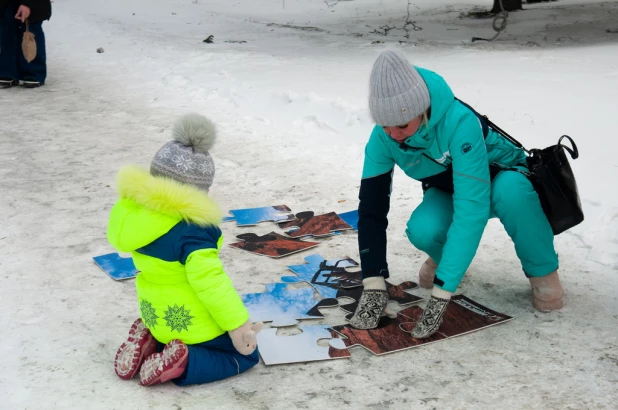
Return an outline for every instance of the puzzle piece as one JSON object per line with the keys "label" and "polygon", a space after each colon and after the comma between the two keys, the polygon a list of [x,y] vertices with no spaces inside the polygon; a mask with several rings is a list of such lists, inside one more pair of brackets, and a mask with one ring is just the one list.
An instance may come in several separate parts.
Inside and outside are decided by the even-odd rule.
{"label": "puzzle piece", "polygon": [[[342,340],[347,348],[358,345],[377,355],[391,353],[443,340],[468,333],[511,320],[512,317],[496,312],[481,305],[462,295],[457,295],[452,298],[444,315],[444,320],[438,332],[426,339],[415,339],[409,333],[424,310],[417,306],[410,307],[399,312],[395,320],[385,317],[380,320],[377,328],[368,330],[355,329],[350,325],[336,326],[331,329],[347,338]],[[331,347],[338,348],[339,343],[332,343]]]}
{"label": "puzzle piece", "polygon": [[[345,337],[343,341],[346,348],[357,346],[361,346],[376,355],[391,353],[415,347],[421,344],[425,344],[441,340],[446,338],[443,334],[437,333],[426,339],[417,339],[413,338],[399,327],[402,323],[408,323],[413,319],[407,315],[414,316],[418,311],[422,312],[421,308],[417,306],[413,306],[398,313],[397,317],[393,319],[386,317],[382,317],[375,329],[364,330],[356,329],[350,325],[336,326],[332,328],[335,332]],[[337,344],[331,347],[337,348]]]}
{"label": "puzzle piece", "polygon": [[[318,291],[321,296],[326,299],[336,299],[337,297],[338,289],[326,286],[312,284],[313,288]],[[282,282],[287,283],[301,283],[305,281],[300,280],[296,277],[290,276],[280,278]]]}
{"label": "puzzle piece", "polygon": [[354,231],[358,231],[358,222],[359,218],[358,214],[358,210],[348,212],[339,214],[339,217],[345,222],[352,227]]}
{"label": "puzzle piece", "polygon": [[[449,338],[458,336],[469,333],[507,321],[514,319],[504,314],[499,313],[480,304],[470,299],[463,295],[457,295],[452,297],[444,317],[443,323],[440,327],[439,332]],[[406,331],[411,331],[414,323],[402,325],[402,329]],[[419,312],[414,318],[415,320],[421,316]]]}
{"label": "puzzle piece", "polygon": [[[276,336],[277,328],[270,328],[261,330],[257,335],[258,346],[260,355],[265,365],[270,365],[329,360],[343,358],[348,358],[351,356],[345,345],[335,332],[329,329],[329,325],[308,325],[299,327],[302,333],[297,335],[289,336]],[[321,339],[332,339],[328,342],[339,348],[324,346],[320,346],[317,342]]]}
{"label": "puzzle piece", "polygon": [[292,239],[273,232],[271,232],[265,235],[259,236],[254,233],[249,233],[238,235],[237,238],[243,241],[229,244],[229,246],[258,254],[264,255],[275,258],[286,256],[291,254],[315,247],[320,244],[317,242],[302,241],[298,239]]}
{"label": "puzzle piece", "polygon": [[[322,235],[318,237],[320,238],[324,238],[333,236],[337,236],[342,234],[342,232],[336,231],[334,231],[327,235]],[[306,236],[301,236],[293,239],[308,240],[315,236],[313,235],[304,235]]]}
{"label": "puzzle piece", "polygon": [[293,221],[295,218],[290,208],[285,205],[276,205],[278,206],[273,206],[254,208],[231,210],[229,211],[234,217],[225,217],[222,221],[229,221],[236,220],[238,226],[249,226],[256,225],[260,222],[267,221],[272,221],[276,223],[288,221]]}
{"label": "puzzle piece", "polygon": [[298,276],[290,276],[282,277],[281,280],[286,283],[303,282],[307,282],[313,285],[321,285],[336,289],[341,288],[348,288],[362,286],[362,275],[361,271],[349,272],[344,268],[355,267],[359,267],[359,263],[348,257],[329,260],[325,260],[321,255],[316,254],[305,257],[306,264],[286,266]]}
{"label": "puzzle piece", "polygon": [[353,229],[334,212],[327,213],[322,215],[314,215],[314,211],[307,211],[296,214],[296,220],[291,222],[279,223],[280,228],[296,227],[298,229],[294,229],[284,232],[291,237],[296,238],[311,235],[315,237],[322,236],[331,236],[334,232],[342,230]]}
{"label": "puzzle piece", "polygon": [[[406,290],[412,290],[419,287],[416,283],[409,281],[403,282],[398,285],[394,285],[387,281],[386,282],[386,287],[389,294],[389,301],[397,302],[400,306],[404,306],[419,302],[424,299],[406,292]],[[347,297],[355,300],[355,302],[347,304],[339,305],[341,309],[349,313],[353,313],[355,312],[363,290],[363,287],[356,287],[358,288],[346,289],[340,289],[337,293],[337,298],[342,297]]]}
{"label": "puzzle piece", "polygon": [[242,300],[249,312],[250,318],[253,322],[272,322],[270,326],[279,327],[295,325],[299,319],[320,319],[324,317],[317,308],[324,307],[335,307],[338,303],[336,299],[328,299],[316,300],[314,296],[314,288],[288,289],[286,284],[278,283],[266,285],[266,292],[262,293],[248,294],[242,295]]}
{"label": "puzzle piece", "polygon": [[93,258],[94,262],[106,273],[115,280],[124,280],[136,277],[139,272],[136,268],[131,257],[123,258],[117,253],[111,253],[109,254],[101,255]]}

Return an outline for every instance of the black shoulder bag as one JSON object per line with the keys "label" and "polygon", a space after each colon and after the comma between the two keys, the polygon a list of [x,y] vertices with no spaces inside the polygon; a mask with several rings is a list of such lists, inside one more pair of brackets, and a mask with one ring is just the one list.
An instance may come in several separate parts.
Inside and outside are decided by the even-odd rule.
{"label": "black shoulder bag", "polygon": [[[523,149],[528,155],[526,160],[529,173],[515,169],[511,169],[522,173],[528,177],[539,197],[544,212],[551,226],[555,236],[579,224],[584,220],[584,216],[579,197],[576,181],[565,152],[569,153],[572,159],[577,159],[579,155],[577,147],[572,138],[566,135],[561,136],[557,144],[543,149],[535,149],[527,150],[523,145],[493,123],[486,115],[481,115],[468,105],[459,100],[464,105],[473,111],[482,122],[519,148]],[[572,148],[562,144],[564,138],[569,141]]]}

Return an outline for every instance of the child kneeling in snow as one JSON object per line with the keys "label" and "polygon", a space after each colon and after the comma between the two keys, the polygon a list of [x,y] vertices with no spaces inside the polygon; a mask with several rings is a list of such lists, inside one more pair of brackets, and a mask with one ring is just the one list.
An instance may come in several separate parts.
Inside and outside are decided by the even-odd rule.
{"label": "child kneeling in snow", "polygon": [[219,224],[222,216],[217,206],[207,195],[215,174],[214,163],[208,151],[213,145],[216,131],[213,123],[198,114],[189,114],[179,119],[173,127],[174,139],[158,151],[151,163],[150,173],[138,167],[128,166],[121,169],[118,176],[118,190],[120,195],[111,212],[107,235],[110,243],[121,252],[131,252],[136,267],[140,272],[135,280],[141,317],[132,325],[128,338],[118,349],[114,365],[117,376],[129,380],[139,371],[141,384],[147,386],[172,380],[177,385],[199,384],[220,380],[244,372],[259,362],[256,335],[262,325],[250,323],[248,312],[225,271],[218,255],[223,239]]}

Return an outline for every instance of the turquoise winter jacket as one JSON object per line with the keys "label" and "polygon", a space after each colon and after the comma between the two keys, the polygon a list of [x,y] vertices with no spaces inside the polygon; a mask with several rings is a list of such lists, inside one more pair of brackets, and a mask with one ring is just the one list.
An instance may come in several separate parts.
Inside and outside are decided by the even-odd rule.
{"label": "turquoise winter jacket", "polygon": [[[476,252],[483,232],[490,215],[490,164],[496,163],[508,167],[525,163],[526,153],[489,128],[486,137],[476,114],[457,100],[449,86],[441,76],[428,70],[416,67],[429,89],[431,105],[428,124],[423,124],[416,133],[400,144],[387,135],[381,126],[376,125],[366,146],[359,206],[359,248],[365,277],[379,274],[388,277],[386,258],[386,215],[389,207],[388,203],[379,204],[380,198],[390,197],[391,172],[396,164],[410,177],[421,182],[430,181],[437,176],[452,177],[454,212],[452,224],[448,232],[442,258],[437,270],[435,283],[444,290],[455,292]],[[378,180],[383,187],[375,187]]]}

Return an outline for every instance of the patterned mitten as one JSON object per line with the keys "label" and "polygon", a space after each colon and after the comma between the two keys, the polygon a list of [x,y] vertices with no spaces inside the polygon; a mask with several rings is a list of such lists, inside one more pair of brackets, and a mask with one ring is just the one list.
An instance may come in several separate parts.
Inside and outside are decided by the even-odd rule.
{"label": "patterned mitten", "polygon": [[451,297],[451,292],[445,291],[435,286],[431,297],[425,309],[411,333],[414,338],[426,338],[434,334],[439,328],[442,323],[444,313],[446,310]]}
{"label": "patterned mitten", "polygon": [[363,281],[364,288],[360,298],[358,306],[354,314],[350,320],[350,324],[355,328],[360,329],[371,329],[377,327],[379,321],[387,306],[388,298],[384,277],[378,277],[365,278]]}
{"label": "patterned mitten", "polygon": [[262,322],[252,323],[248,321],[238,328],[228,332],[234,346],[238,352],[244,355],[248,355],[254,352],[257,347],[256,334],[262,329]]}

